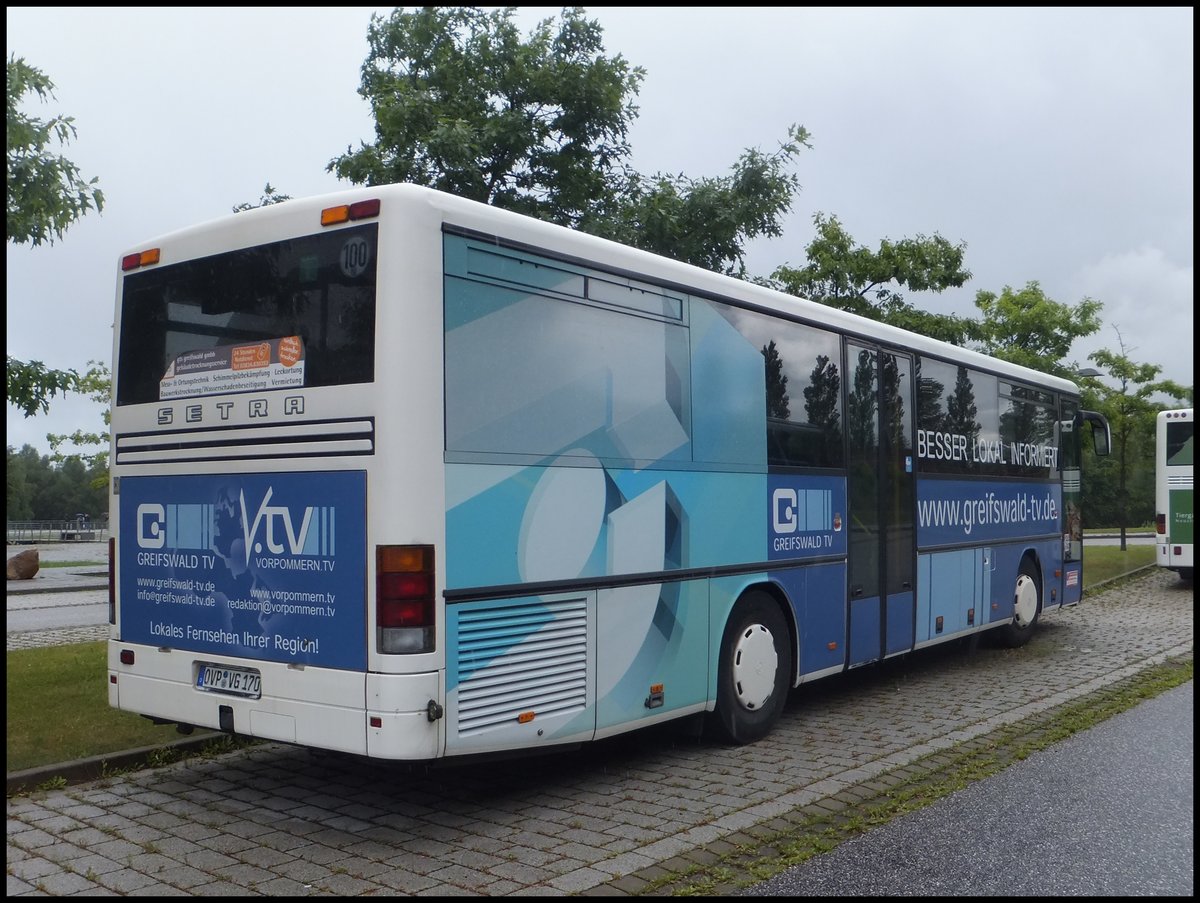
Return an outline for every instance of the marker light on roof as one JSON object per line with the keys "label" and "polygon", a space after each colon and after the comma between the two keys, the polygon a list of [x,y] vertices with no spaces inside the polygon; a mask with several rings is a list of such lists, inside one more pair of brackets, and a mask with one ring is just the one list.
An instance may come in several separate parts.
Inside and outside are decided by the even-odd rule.
{"label": "marker light on roof", "polygon": [[140,267],[160,263],[160,248],[153,248],[137,253],[127,255],[122,258],[122,271],[129,271]]}
{"label": "marker light on roof", "polygon": [[325,226],[334,225],[378,216],[380,211],[381,203],[379,199],[370,199],[349,204],[326,208],[321,211],[321,224]]}

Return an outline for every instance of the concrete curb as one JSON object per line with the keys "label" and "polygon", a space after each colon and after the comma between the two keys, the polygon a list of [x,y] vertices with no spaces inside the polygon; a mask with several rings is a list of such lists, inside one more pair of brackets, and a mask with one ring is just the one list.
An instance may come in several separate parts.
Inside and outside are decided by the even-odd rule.
{"label": "concrete curb", "polygon": [[1085,587],[1082,594],[1085,599],[1089,593],[1095,593],[1121,581],[1127,580],[1157,567],[1157,563],[1151,563],[1100,582]]}
{"label": "concrete curb", "polygon": [[226,735],[211,731],[192,737],[186,737],[172,742],[101,755],[74,761],[37,767],[7,774],[7,796],[38,789],[48,782],[61,778],[69,785],[98,779],[124,771],[138,769],[154,764],[161,764],[165,758],[173,761],[199,751],[207,744]]}
{"label": "concrete curb", "polygon": [[109,588],[107,582],[101,583],[92,583],[82,582],[77,584],[66,585],[58,584],[47,586],[24,587],[14,588],[10,586],[7,590],[7,595],[14,596],[37,594],[88,591],[105,591]]}

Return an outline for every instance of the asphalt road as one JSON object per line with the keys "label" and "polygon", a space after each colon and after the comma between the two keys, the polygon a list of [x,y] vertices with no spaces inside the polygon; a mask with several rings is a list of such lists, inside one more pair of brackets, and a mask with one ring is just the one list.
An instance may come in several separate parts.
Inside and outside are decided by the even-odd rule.
{"label": "asphalt road", "polygon": [[6,628],[9,649],[56,642],[106,638],[108,613],[107,570],[107,544],[103,542],[64,542],[60,543],[41,543],[34,546],[8,545],[7,550],[8,559],[25,549],[36,548],[42,565],[36,577],[26,580],[8,580],[6,597]]}
{"label": "asphalt road", "polygon": [[1194,685],[1189,682],[1047,749],[921,811],[899,818],[744,893],[748,896],[1180,896],[1194,896]]}
{"label": "asphalt road", "polygon": [[[728,748],[673,732],[651,731],[539,758],[429,768],[318,756],[276,743],[7,799],[8,894],[245,895],[614,895],[670,892],[669,880],[739,844],[755,844],[763,828],[831,806],[854,807],[893,771],[1044,715],[1171,658],[1192,656],[1194,594],[1175,575],[1151,569],[1138,579],[1089,596],[1075,608],[1047,612],[1037,637],[1018,651],[950,644],[808,685],[793,693],[777,731],[750,747]],[[1077,838],[1029,825],[1014,854],[994,824],[1012,796],[1000,794],[974,822],[977,856],[1014,855],[1019,864],[1047,858]],[[1079,805],[1084,811],[1128,807],[1117,783],[1085,783]],[[922,842],[911,840],[909,856],[936,868],[947,840],[933,832]],[[1096,818],[1075,822],[1120,830],[1129,843],[1128,825]],[[1174,748],[1191,774],[1193,749]],[[1066,893],[1048,882],[1024,893]],[[1178,865],[1190,883],[1191,856]],[[1131,794],[1144,781],[1124,779]],[[992,892],[1009,894],[1015,879]],[[1054,778],[1055,768],[1031,772]]]}
{"label": "asphalt road", "polygon": [[19,634],[58,630],[64,628],[99,626],[108,624],[107,590],[85,590],[72,592],[31,594],[17,598],[9,597],[7,608],[7,632]]}

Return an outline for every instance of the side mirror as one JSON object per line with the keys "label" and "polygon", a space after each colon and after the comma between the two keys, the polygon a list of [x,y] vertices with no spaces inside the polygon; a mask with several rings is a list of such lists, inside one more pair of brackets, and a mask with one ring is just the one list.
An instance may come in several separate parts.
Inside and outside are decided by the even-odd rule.
{"label": "side mirror", "polygon": [[1096,456],[1106,456],[1110,454],[1111,448],[1111,434],[1109,424],[1103,415],[1097,412],[1083,410],[1079,412],[1082,420],[1091,424],[1094,449]]}

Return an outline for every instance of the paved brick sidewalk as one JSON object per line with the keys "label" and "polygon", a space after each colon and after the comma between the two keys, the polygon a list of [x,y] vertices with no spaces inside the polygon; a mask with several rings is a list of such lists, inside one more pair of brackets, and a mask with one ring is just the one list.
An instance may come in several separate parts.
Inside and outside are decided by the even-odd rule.
{"label": "paved brick sidewalk", "polygon": [[641,890],[646,880],[707,848],[820,801],[867,796],[884,773],[1070,702],[1170,658],[1192,653],[1194,593],[1173,574],[1151,569],[1137,579],[1091,595],[1073,609],[1048,613],[1035,640],[1017,651],[954,644],[805,686],[793,694],[779,728],[763,742],[735,750],[660,729],[604,742],[574,753],[468,766],[416,767],[319,756],[274,744],[8,800],[8,893],[180,895],[621,895]]}

